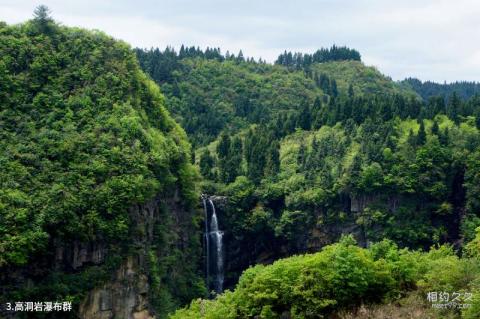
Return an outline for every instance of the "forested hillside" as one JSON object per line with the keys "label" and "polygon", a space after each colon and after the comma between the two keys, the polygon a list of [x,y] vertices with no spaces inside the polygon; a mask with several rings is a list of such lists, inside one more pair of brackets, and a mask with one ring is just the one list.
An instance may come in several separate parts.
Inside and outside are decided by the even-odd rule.
{"label": "forested hillside", "polygon": [[281,120],[293,130],[302,117],[308,117],[303,125],[312,125],[315,121],[320,103],[328,104],[331,99],[342,95],[354,94],[359,97],[369,93],[379,92],[395,95],[408,101],[416,96],[414,92],[397,85],[385,77],[372,67],[365,67],[361,62],[348,60],[340,61],[340,57],[331,53],[332,60],[326,63],[305,65],[305,69],[286,67],[280,64],[272,65],[251,59],[246,60],[240,52],[237,56],[230,54],[222,55],[219,49],[208,49],[204,51],[197,48],[186,48],[182,47],[178,53],[169,47],[162,52],[158,49],[144,50],[137,49],[137,55],[142,67],[160,86],[167,99],[167,107],[186,130],[194,145],[204,145],[213,140],[223,131],[227,131],[231,134],[254,123],[272,123]]}
{"label": "forested hillside", "polygon": [[[160,85],[167,98],[167,106],[194,140],[196,161],[204,178],[203,192],[226,196],[228,202],[221,210],[220,221],[226,231],[227,258],[226,279],[227,286],[234,287],[242,271],[255,264],[266,263],[294,254],[317,251],[337,241],[343,234],[352,233],[362,247],[388,238],[400,247],[428,250],[431,245],[449,244],[458,250],[475,237],[475,227],[480,226],[479,202],[480,96],[475,95],[466,100],[453,93],[450,97],[436,96],[424,101],[415,91],[384,76],[374,68],[365,66],[359,56],[312,61],[308,54],[306,64],[303,55],[283,53],[274,65],[234,56],[222,56],[219,49],[198,50],[182,48],[179,54],[172,50],[137,50],[140,64]],[[272,311],[279,316],[284,310],[291,314],[297,311],[260,302],[262,307],[229,304],[242,289],[249,289],[254,283],[244,284],[240,281],[233,295],[225,294],[228,306],[217,304],[227,313],[242,317],[242,311],[252,311],[250,315]],[[168,70],[169,78],[159,77],[163,70]]]}
{"label": "forested hillside", "polygon": [[413,78],[408,78],[400,82],[400,83],[406,87],[412,88],[414,90],[425,100],[427,100],[432,97],[441,96],[446,98],[450,98],[454,94],[463,99],[468,99],[477,94],[480,94],[480,83],[478,82],[459,81],[451,83],[446,83],[442,84],[429,81],[423,82],[417,79]]}
{"label": "forested hillside", "polygon": [[[135,49],[98,31],[65,27],[52,20],[46,7],[40,6],[32,20],[12,27],[0,22],[0,318],[112,318],[133,319],[174,318],[342,318],[480,318],[480,97],[469,83],[433,89],[414,80],[398,83],[362,62],[359,51],[346,47],[321,48],[313,53],[282,52],[273,64],[214,48]],[[72,302],[73,312],[13,312],[5,305],[22,301]],[[459,304],[469,304],[463,309],[433,309],[431,293],[460,293]],[[210,270],[216,270],[213,288]]]}
{"label": "forested hillside", "polygon": [[[45,8],[40,7],[34,20],[15,26],[0,25],[0,300],[0,317],[5,318],[6,302],[25,301],[73,301],[74,312],[36,313],[37,318],[77,318],[81,312],[88,319],[109,313],[122,318],[127,313],[147,314],[155,310],[159,316],[205,292],[198,263],[201,252],[200,243],[195,235],[196,223],[193,209],[199,195],[196,188],[197,171],[190,162],[191,150],[185,133],[168,114],[163,97],[156,86],[140,69],[134,54],[128,45],[101,33],[60,26],[49,17]],[[102,306],[98,305],[97,295],[102,295]],[[15,318],[26,314],[16,313]]]}

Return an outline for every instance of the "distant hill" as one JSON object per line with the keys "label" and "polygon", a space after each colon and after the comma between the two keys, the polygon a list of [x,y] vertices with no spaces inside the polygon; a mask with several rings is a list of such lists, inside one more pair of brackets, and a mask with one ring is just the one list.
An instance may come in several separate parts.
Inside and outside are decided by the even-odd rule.
{"label": "distant hill", "polygon": [[318,50],[312,54],[298,52],[294,53],[285,51],[284,53],[280,54],[274,64],[282,65],[290,68],[297,69],[307,69],[313,64],[318,63],[322,63],[334,61],[361,61],[361,55],[357,50],[348,48],[344,46],[340,47],[334,45],[330,48],[323,48]]}
{"label": "distant hill", "polygon": [[335,79],[341,92],[347,92],[349,85],[352,85],[355,93],[364,95],[367,94],[398,94],[411,97],[419,97],[412,88],[399,85],[390,78],[382,74],[376,67],[364,65],[362,62],[358,61],[347,60],[345,61],[337,61],[326,63],[320,63],[312,65],[312,71],[321,74],[325,74],[329,77]]}
{"label": "distant hill", "polygon": [[[217,137],[225,128],[231,132],[254,124],[271,122],[278,117],[301,113],[307,105],[311,109],[316,101],[327,104],[330,98],[346,97],[353,93],[358,97],[371,94],[399,95],[405,98],[418,98],[417,94],[409,88],[400,85],[383,75],[373,67],[368,67],[359,61],[360,55],[354,50],[343,48],[321,49],[308,60],[325,62],[308,63],[303,67],[303,62],[296,64],[289,63],[291,53],[283,53],[275,65],[243,57],[241,51],[237,56],[230,54],[221,54],[219,49],[208,48],[204,51],[194,47],[182,47],[178,53],[169,47],[162,51],[158,49],[145,50],[137,49],[136,52],[141,66],[161,87],[162,91],[167,97],[167,107],[188,133],[194,145],[205,145]],[[296,54],[291,57],[303,61],[310,56]],[[350,86],[353,91],[349,93]]]}
{"label": "distant hill", "polygon": [[415,78],[408,78],[400,82],[400,84],[407,88],[411,89],[418,93],[424,100],[434,96],[440,96],[448,98],[455,92],[461,98],[465,100],[475,95],[476,94],[480,94],[480,82],[473,82],[463,81],[450,83],[446,83],[442,84],[434,82],[428,81],[423,82]]}

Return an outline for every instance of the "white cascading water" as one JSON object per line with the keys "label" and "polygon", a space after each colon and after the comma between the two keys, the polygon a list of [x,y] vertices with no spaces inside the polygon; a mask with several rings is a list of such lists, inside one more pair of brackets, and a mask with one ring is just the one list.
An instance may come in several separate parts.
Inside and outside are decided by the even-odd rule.
{"label": "white cascading water", "polygon": [[[206,241],[205,245],[206,249],[206,267],[207,285],[210,289],[210,273],[212,276],[213,289],[217,294],[223,292],[224,274],[224,260],[223,237],[223,232],[219,228],[218,220],[215,207],[213,202],[209,197],[208,199],[212,212],[210,223],[208,225],[208,212],[206,204],[206,197],[203,197],[205,213],[205,223]],[[210,260],[213,260],[213,265],[210,265]]]}

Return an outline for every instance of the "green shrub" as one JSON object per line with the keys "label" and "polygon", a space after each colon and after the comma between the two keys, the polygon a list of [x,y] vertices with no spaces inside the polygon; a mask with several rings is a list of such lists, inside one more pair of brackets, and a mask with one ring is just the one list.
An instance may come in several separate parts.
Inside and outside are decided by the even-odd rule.
{"label": "green shrub", "polygon": [[213,301],[195,301],[189,308],[178,311],[172,318],[197,318],[200,310],[203,314],[203,318],[219,318],[220,308],[225,311],[221,313],[228,318],[245,318],[257,316],[261,318],[276,318],[285,312],[290,313],[293,318],[313,318],[340,308],[357,305],[363,302],[381,301],[396,284],[390,268],[384,259],[374,260],[371,251],[358,247],[352,237],[344,237],[339,243],[325,247],[321,252],[315,254],[296,256],[279,260],[268,266],[258,265],[247,270],[242,275],[234,292],[229,292]]}
{"label": "green shrub", "polygon": [[[408,295],[409,292],[419,288],[415,293],[420,296],[425,296],[420,307],[429,308],[425,294],[430,291],[461,292],[477,291],[475,283],[480,281],[480,265],[477,259],[459,259],[449,245],[431,249],[428,253],[398,248],[392,241],[386,240],[373,244],[367,249],[358,247],[352,236],[345,236],[338,243],[324,247],[320,253],[295,256],[278,260],[269,266],[257,265],[246,270],[242,275],[234,291],[228,291],[213,300],[195,300],[189,307],[177,311],[172,317],[176,319],[185,318],[279,318],[286,313],[292,318],[314,318],[347,309],[355,308],[365,304],[390,302]],[[471,308],[464,311],[465,318],[474,318],[478,311],[478,299],[474,297]],[[460,312],[452,310],[449,314],[456,316]]]}

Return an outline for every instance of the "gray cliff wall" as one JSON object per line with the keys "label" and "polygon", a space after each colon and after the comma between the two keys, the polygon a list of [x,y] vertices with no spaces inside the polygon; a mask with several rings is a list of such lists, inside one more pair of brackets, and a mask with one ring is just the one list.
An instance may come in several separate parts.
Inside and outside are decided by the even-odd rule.
{"label": "gray cliff wall", "polygon": [[[146,203],[132,206],[129,210],[132,220],[135,224],[131,227],[134,234],[128,244],[134,251],[125,257],[118,268],[111,276],[110,280],[90,291],[79,306],[79,317],[87,319],[109,319],[113,318],[132,319],[149,319],[158,318],[155,313],[151,298],[153,293],[151,282],[151,267],[148,254],[154,251],[159,253],[159,260],[164,255],[168,255],[170,247],[156,247],[155,227],[169,220],[168,226],[175,235],[178,241],[178,245],[182,246],[191,239],[190,236],[194,236],[191,231],[192,211],[185,210],[177,195],[164,199],[158,197]],[[99,243],[75,243],[72,250],[68,253],[72,267],[81,268],[83,264],[101,264],[109,253],[108,249],[104,247]],[[60,250],[57,255],[62,256]]]}
{"label": "gray cliff wall", "polygon": [[[174,212],[179,213],[177,205],[172,202],[166,203],[158,197],[144,204],[132,206],[129,210],[131,220],[135,222],[134,228],[136,235],[132,239],[132,244],[136,247],[134,255],[126,257],[116,272],[112,276],[110,281],[90,291],[79,307],[79,317],[87,319],[108,319],[112,318],[139,319],[155,318],[151,309],[149,298],[149,283],[147,257],[148,250],[153,243],[153,227],[159,221],[161,206],[175,206]],[[74,244],[72,267],[81,267],[85,262],[100,263],[108,253],[101,244],[90,243],[86,244]]]}

